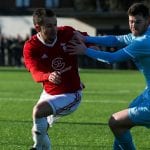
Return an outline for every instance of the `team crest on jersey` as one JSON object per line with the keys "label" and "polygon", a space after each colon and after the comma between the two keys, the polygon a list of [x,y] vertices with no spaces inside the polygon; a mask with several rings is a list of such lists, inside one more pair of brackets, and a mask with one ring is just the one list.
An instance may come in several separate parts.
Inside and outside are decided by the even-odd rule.
{"label": "team crest on jersey", "polygon": [[58,57],[52,60],[52,67],[53,69],[58,71],[62,70],[65,66],[65,63],[63,59],[64,58]]}

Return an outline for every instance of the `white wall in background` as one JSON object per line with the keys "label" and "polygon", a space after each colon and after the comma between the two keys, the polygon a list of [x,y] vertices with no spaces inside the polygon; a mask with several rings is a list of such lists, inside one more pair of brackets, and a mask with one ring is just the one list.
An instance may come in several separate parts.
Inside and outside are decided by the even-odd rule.
{"label": "white wall in background", "polygon": [[[19,35],[20,35],[24,38],[28,35],[32,34],[31,33],[31,29],[34,28],[32,21],[32,17],[30,16],[0,16],[0,26],[2,34],[3,34],[8,37],[12,36],[13,37]],[[58,20],[58,26],[63,26],[65,25],[74,27],[77,30],[82,30],[80,31],[88,32],[89,35],[96,35],[96,29],[94,27],[90,26],[89,25],[82,22],[73,18],[57,18]]]}

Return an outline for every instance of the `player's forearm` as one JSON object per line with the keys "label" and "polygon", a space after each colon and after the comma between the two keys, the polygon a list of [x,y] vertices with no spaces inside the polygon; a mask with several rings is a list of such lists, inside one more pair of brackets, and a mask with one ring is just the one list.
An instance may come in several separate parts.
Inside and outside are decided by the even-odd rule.
{"label": "player's forearm", "polygon": [[119,44],[117,38],[114,36],[98,36],[94,37],[90,36],[86,36],[85,41],[87,43],[92,43],[97,44],[101,46],[115,47],[116,46]]}
{"label": "player's forearm", "polygon": [[30,70],[30,71],[35,82],[41,82],[48,81],[48,80],[50,73],[44,73],[44,72],[33,69]]}
{"label": "player's forearm", "polygon": [[90,57],[99,61],[101,61],[107,63],[112,63],[125,61],[131,59],[131,56],[129,55],[125,52],[123,51],[125,50],[120,50],[116,52],[112,53],[111,52],[107,52],[99,51],[88,48],[87,48],[85,52],[86,55]]}

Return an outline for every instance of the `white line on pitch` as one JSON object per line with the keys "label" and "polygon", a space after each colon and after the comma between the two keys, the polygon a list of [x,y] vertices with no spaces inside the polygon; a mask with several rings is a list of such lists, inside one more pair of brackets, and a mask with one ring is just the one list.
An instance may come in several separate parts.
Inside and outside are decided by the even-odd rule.
{"label": "white line on pitch", "polygon": [[[82,103],[128,103],[128,101],[118,100],[82,100]],[[30,101],[36,102],[37,100],[36,99],[32,99],[20,98],[10,98],[4,97],[6,98],[0,98],[0,101],[7,101],[5,102],[10,101],[12,101],[17,102],[15,101],[19,102],[21,101],[28,102],[26,101],[32,102]]]}

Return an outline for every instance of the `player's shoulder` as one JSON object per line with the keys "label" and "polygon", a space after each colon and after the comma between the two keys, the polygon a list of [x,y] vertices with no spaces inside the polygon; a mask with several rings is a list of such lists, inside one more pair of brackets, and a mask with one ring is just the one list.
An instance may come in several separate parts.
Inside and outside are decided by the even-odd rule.
{"label": "player's shoulder", "polygon": [[30,37],[25,41],[25,43],[29,43],[33,41],[34,38],[35,40],[36,35],[34,35]]}
{"label": "player's shoulder", "polygon": [[88,35],[87,32],[83,32],[75,29],[74,27],[68,26],[61,26],[59,27],[58,28],[58,32],[63,33],[73,33],[73,31],[78,31],[82,34],[86,36]]}
{"label": "player's shoulder", "polygon": [[25,45],[30,45],[34,46],[38,44],[39,42],[37,41],[39,41],[36,34],[32,36],[25,42]]}
{"label": "player's shoulder", "polygon": [[72,27],[68,26],[60,26],[62,27],[58,27],[58,38],[60,38],[60,40],[63,36],[63,39],[68,39],[72,38],[72,37],[74,33],[72,32],[76,30]]}
{"label": "player's shoulder", "polygon": [[149,43],[150,39],[150,36],[149,35],[145,35],[137,39],[136,45],[137,43],[138,47],[140,45],[144,47],[149,47],[150,49],[150,41]]}
{"label": "player's shoulder", "polygon": [[127,48],[127,51],[131,51],[137,54],[140,54],[140,56],[144,54],[145,56],[145,54],[149,54],[150,52],[149,51],[150,47],[150,43],[149,40],[150,42],[150,37],[146,35],[138,37],[132,42],[132,43],[130,47]]}
{"label": "player's shoulder", "polygon": [[41,47],[41,44],[38,39],[36,34],[32,36],[25,42],[24,46],[24,50],[25,48],[27,50],[36,48]]}
{"label": "player's shoulder", "polygon": [[70,26],[59,26],[58,29],[58,31],[72,31],[72,32],[76,30],[72,27]]}

